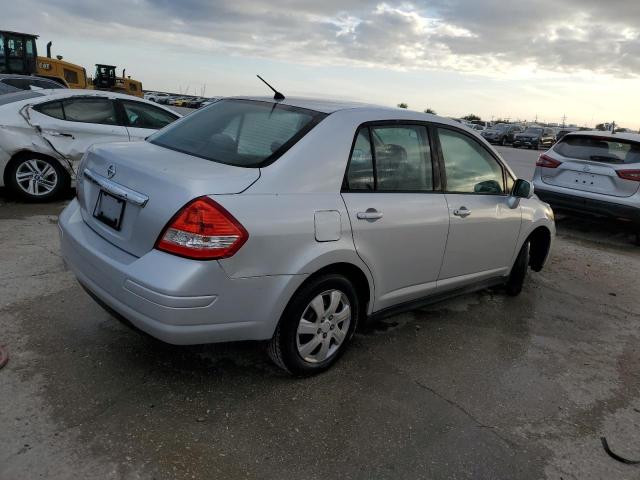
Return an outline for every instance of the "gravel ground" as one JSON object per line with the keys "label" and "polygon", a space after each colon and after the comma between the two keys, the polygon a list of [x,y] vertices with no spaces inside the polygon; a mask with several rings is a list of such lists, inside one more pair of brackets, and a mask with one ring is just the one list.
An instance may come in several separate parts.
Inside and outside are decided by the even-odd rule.
{"label": "gravel ground", "polygon": [[[640,248],[632,245],[632,234],[621,224],[558,215],[558,236],[553,257],[541,273],[531,274],[521,297],[509,298],[495,291],[482,291],[386,320],[370,332],[358,334],[350,350],[330,372],[310,379],[290,379],[270,365],[260,343],[244,343],[176,348],[136,334],[112,319],[82,291],[59,257],[56,220],[66,201],[45,205],[15,204],[0,194],[0,344],[8,346],[10,362],[0,373],[0,480],[89,478],[128,479],[298,479],[333,478],[356,479],[442,478],[451,479],[640,479],[640,467],[617,463],[603,452],[599,438],[605,434],[614,450],[628,457],[640,457],[640,328],[639,285]],[[519,176],[531,176],[537,152],[500,148]]]}

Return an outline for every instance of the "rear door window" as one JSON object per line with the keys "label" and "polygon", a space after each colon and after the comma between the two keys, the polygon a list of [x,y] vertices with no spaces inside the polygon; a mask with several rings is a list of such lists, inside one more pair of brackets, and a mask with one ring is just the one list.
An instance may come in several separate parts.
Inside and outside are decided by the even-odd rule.
{"label": "rear door window", "polygon": [[86,123],[114,125],[118,124],[113,102],[105,98],[73,98],[63,102],[64,113],[66,121],[72,121]]}
{"label": "rear door window", "polygon": [[421,125],[391,125],[363,127],[357,133],[348,167],[346,178],[346,190],[353,191],[406,192],[428,192],[434,190],[432,165],[430,144],[426,127]]}
{"label": "rear door window", "polygon": [[561,140],[553,149],[561,155],[569,158],[617,164],[640,163],[640,143],[624,139],[618,139],[605,137],[582,135],[565,135]]}

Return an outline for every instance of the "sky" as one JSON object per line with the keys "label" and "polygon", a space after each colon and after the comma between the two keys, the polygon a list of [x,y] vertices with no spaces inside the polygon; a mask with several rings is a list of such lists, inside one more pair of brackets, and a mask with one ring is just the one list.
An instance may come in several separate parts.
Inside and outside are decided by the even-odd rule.
{"label": "sky", "polygon": [[128,75],[142,81],[145,89],[214,96],[268,94],[254,75],[260,74],[286,95],[355,100],[391,106],[405,101],[414,111],[431,108],[441,115],[459,117],[473,112],[486,120],[501,118],[562,122],[591,126],[612,121],[629,128],[640,129],[640,0],[433,0],[425,1],[311,0],[238,0],[226,1],[204,0],[22,0],[3,4],[2,29],[39,34],[38,53],[45,54],[47,41],[53,41],[53,53],[92,71],[95,62],[126,67]]}

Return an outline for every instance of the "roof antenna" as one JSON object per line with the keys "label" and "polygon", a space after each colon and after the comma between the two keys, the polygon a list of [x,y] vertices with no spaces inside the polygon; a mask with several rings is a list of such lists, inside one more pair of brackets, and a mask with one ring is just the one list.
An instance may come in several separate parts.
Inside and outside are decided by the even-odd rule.
{"label": "roof antenna", "polygon": [[267,82],[259,75],[256,75],[259,79],[271,89],[274,93],[274,100],[284,100],[285,96],[281,93],[279,92]]}

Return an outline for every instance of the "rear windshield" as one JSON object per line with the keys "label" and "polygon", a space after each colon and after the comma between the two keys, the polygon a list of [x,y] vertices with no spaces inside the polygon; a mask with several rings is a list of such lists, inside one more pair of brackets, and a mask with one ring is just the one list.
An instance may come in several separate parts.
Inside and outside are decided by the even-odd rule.
{"label": "rear windshield", "polygon": [[624,139],[618,139],[605,137],[578,135],[566,135],[553,149],[561,155],[570,158],[610,163],[626,164],[640,162],[640,143]]}
{"label": "rear windshield", "polygon": [[248,100],[230,99],[219,101],[206,108],[188,116],[149,138],[151,143],[212,161],[242,167],[260,167],[270,164],[298,141],[326,115],[315,111],[274,103]]}
{"label": "rear windshield", "polygon": [[44,95],[35,91],[20,91],[18,92],[5,94],[0,96],[0,106],[25,100],[40,97]]}

